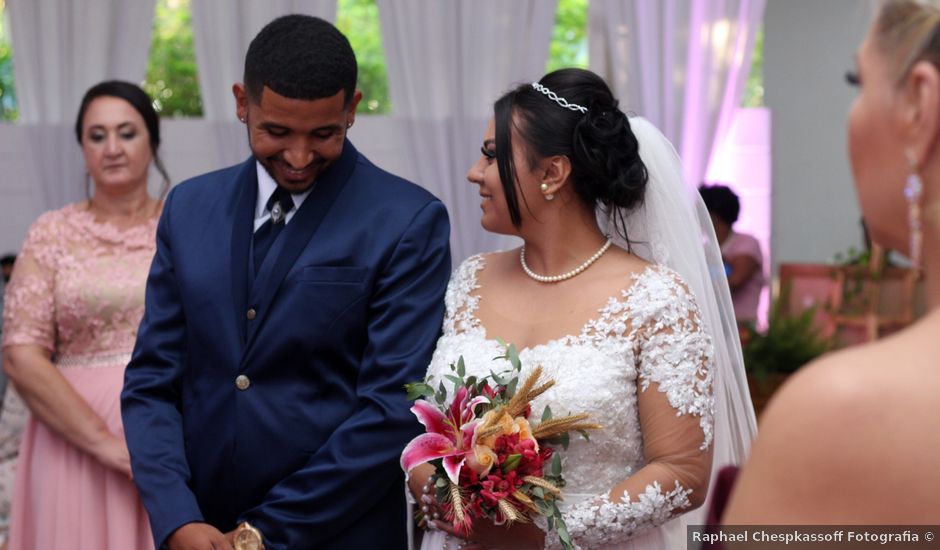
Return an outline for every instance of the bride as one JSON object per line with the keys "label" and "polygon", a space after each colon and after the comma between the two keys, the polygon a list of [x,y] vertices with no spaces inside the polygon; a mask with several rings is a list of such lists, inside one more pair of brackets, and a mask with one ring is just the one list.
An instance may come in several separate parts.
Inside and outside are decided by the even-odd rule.
{"label": "bride", "polygon": [[[671,145],[647,120],[625,116],[604,80],[587,70],[565,69],[548,74],[537,83],[521,85],[500,98],[484,138],[481,157],[468,171],[468,180],[479,186],[483,227],[489,231],[520,236],[525,244],[519,249],[470,257],[457,268],[447,290],[444,329],[427,374],[436,384],[463,355],[468,375],[486,376],[494,367],[491,359],[503,353],[497,338],[516,344],[523,366],[522,379],[539,364],[556,385],[533,402],[535,412],[550,404],[555,416],[586,411],[604,427],[585,440],[576,435],[562,454],[566,483],[562,512],[574,545],[583,548],[663,548],[686,544],[683,520],[700,523],[684,514],[704,504],[711,475],[717,466],[741,462],[755,430],[727,286],[716,241],[703,205],[694,203],[682,184],[679,159]],[[545,525],[515,524],[508,529],[483,520],[475,523],[469,540],[462,539],[444,522],[433,521],[421,548],[542,548],[559,544],[556,534],[543,532]],[[409,472],[409,488],[415,500],[433,516],[434,503],[422,494],[434,468],[425,463]]]}

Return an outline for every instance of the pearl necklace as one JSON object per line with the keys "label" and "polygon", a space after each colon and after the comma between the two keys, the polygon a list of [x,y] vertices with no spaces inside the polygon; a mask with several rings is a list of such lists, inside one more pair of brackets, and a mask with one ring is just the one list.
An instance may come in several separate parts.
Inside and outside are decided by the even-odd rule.
{"label": "pearl necklace", "polygon": [[569,279],[581,273],[594,263],[609,249],[612,244],[612,239],[609,237],[602,247],[597,252],[576,268],[563,274],[551,276],[546,276],[537,274],[530,269],[525,260],[525,246],[523,245],[520,251],[520,261],[523,271],[531,278],[539,282],[546,283],[554,283]]}

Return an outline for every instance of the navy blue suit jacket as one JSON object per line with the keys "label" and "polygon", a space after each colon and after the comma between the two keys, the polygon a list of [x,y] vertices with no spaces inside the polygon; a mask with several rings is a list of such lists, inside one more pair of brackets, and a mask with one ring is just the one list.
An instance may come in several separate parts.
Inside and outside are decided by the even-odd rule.
{"label": "navy blue suit jacket", "polygon": [[[375,167],[347,141],[342,156],[319,178],[313,190],[273,244],[255,278],[248,270],[258,183],[255,160],[189,180],[174,188],[167,198],[157,232],[157,249],[147,283],[146,309],[122,394],[122,413],[135,479],[149,514],[158,548],[180,525],[206,520],[226,533],[245,520],[261,529],[269,549],[404,547],[406,516],[399,455],[406,442],[420,431],[405,398],[403,383],[423,378],[439,333],[444,309],[443,296],[450,272],[449,223],[444,205],[429,192]],[[247,389],[235,385],[240,374],[248,378]]]}

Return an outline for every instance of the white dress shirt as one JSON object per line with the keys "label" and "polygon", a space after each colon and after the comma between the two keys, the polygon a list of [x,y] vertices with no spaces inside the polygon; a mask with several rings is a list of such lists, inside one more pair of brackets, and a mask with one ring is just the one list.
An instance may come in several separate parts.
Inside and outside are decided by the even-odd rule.
{"label": "white dress shirt", "polygon": [[[266,207],[267,203],[271,196],[277,188],[276,182],[260,162],[256,161],[256,166],[258,186],[257,200],[254,221],[254,231],[258,230],[262,224],[270,218],[270,212]],[[312,190],[312,186],[306,191],[299,194],[290,194],[294,204],[294,208],[288,212],[285,217],[285,225],[290,222],[293,217]]]}

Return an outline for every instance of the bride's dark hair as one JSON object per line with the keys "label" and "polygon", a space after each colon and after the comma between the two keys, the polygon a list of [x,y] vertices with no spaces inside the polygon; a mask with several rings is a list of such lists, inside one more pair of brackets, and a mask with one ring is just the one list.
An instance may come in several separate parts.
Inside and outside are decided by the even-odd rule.
{"label": "bride's dark hair", "polygon": [[[647,170],[639,155],[639,147],[627,116],[620,109],[608,85],[595,73],[581,69],[561,69],[546,75],[538,82],[569,103],[586,107],[586,113],[564,107],[528,83],[520,85],[497,100],[494,107],[495,141],[497,165],[512,222],[518,228],[522,223],[516,184],[518,180],[513,159],[513,134],[525,142],[526,160],[532,168],[540,158],[558,155],[567,156],[571,164],[571,182],[578,197],[592,209],[599,204],[607,208],[615,207],[628,211],[642,203],[648,178]],[[626,240],[625,228],[621,217],[618,229]]]}

